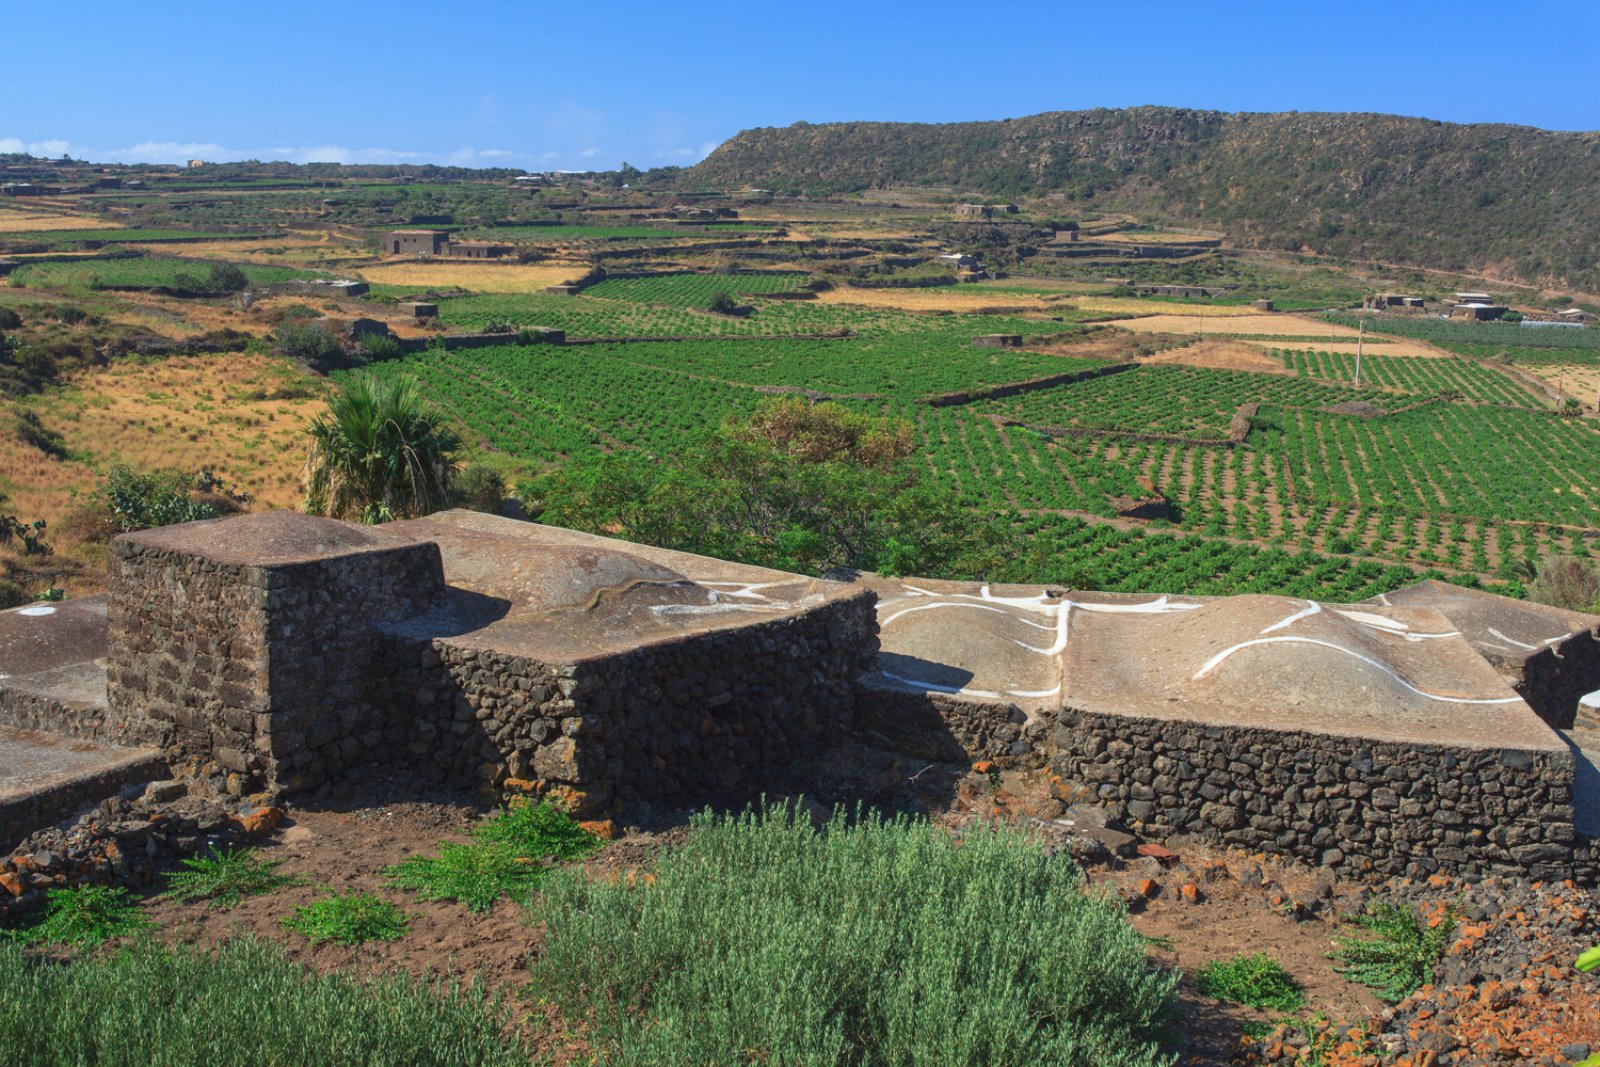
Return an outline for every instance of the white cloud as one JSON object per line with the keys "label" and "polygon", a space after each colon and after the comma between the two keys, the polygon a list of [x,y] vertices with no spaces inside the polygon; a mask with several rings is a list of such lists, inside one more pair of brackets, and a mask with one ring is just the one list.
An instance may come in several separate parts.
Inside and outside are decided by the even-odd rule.
{"label": "white cloud", "polygon": [[579,154],[584,158],[592,158],[599,155],[601,151],[600,149],[593,147],[589,147],[582,150]]}
{"label": "white cloud", "polygon": [[488,149],[478,153],[480,157],[484,158],[499,159],[506,159],[513,158],[516,154],[508,150],[502,149]]}
{"label": "white cloud", "polygon": [[544,152],[540,156],[540,158],[546,160],[553,160],[560,159],[563,154],[557,151],[552,150]]}

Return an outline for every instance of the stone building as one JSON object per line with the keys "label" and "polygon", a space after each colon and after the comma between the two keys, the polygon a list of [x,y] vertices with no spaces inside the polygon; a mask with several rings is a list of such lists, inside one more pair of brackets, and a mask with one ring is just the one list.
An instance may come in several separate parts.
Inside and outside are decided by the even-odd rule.
{"label": "stone building", "polygon": [[426,229],[392,231],[385,240],[385,251],[391,254],[432,256],[441,254],[449,238],[449,233],[441,230]]}

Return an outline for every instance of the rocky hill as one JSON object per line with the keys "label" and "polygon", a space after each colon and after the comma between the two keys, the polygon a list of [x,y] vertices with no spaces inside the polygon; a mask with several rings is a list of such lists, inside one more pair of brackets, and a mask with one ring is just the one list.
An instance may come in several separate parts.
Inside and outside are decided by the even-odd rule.
{"label": "rocky hill", "polygon": [[992,198],[1058,193],[1070,202],[1062,210],[1128,209],[1171,222],[1219,226],[1241,244],[1475,272],[1553,286],[1600,290],[1600,133],[1566,133],[1503,125],[1463,125],[1375,114],[1331,113],[1236,114],[1155,107],[1047,113],[1014,120],[944,124],[876,123],[798,124],[742,131],[688,173],[691,182],[710,187],[758,186],[805,192],[845,192],[902,185],[947,187]]}

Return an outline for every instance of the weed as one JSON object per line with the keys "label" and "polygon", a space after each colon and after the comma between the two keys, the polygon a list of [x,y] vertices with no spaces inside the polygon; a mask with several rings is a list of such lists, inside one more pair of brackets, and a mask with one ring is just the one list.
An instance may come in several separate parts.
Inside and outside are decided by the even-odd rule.
{"label": "weed", "polygon": [[1442,915],[1430,923],[1425,923],[1418,912],[1411,907],[1378,901],[1357,922],[1374,936],[1340,941],[1331,956],[1341,965],[1335,969],[1350,980],[1369,987],[1383,1002],[1397,1003],[1434,978],[1434,966],[1452,938],[1459,918],[1453,908],[1447,908]]}
{"label": "weed", "polygon": [[1197,987],[1201,995],[1280,1012],[1292,1012],[1304,1006],[1305,998],[1302,988],[1287,972],[1280,963],[1265,953],[1238,954],[1225,960],[1206,963],[1196,974]]}
{"label": "weed", "polygon": [[81,947],[95,947],[108,940],[133,934],[155,925],[137,909],[130,892],[120,887],[96,886],[81,886],[47,890],[45,912],[36,922],[7,933],[8,938],[26,945],[47,945]]}
{"label": "weed", "polygon": [[438,857],[414,856],[386,871],[396,886],[416,891],[426,900],[457,900],[476,912],[488,911],[502,895],[520,898],[540,883],[550,869],[545,860],[571,861],[587,857],[599,847],[599,841],[580,827],[569,815],[549,803],[507,809],[476,827],[472,844],[443,843]]}
{"label": "weed", "polygon": [[281,921],[286,928],[299,933],[315,944],[330,940],[349,945],[358,945],[372,940],[391,941],[401,938],[407,931],[410,919],[394,905],[370,893],[357,892],[343,893],[334,892],[312,904],[297,907],[292,915]]}
{"label": "weed", "polygon": [[244,848],[212,853],[203,857],[185,858],[182,862],[185,869],[169,875],[167,896],[183,902],[210,900],[209,907],[227,909],[240,902],[244,897],[268,893],[285,886],[296,884],[299,880],[276,873],[273,869],[282,861],[261,859],[254,849]]}
{"label": "weed", "polygon": [[1012,830],[974,827],[957,840],[925,821],[838,812],[821,832],[803,814],[775,807],[735,817],[699,814],[683,846],[662,854],[652,877],[599,879],[575,869],[555,872],[530,904],[546,932],[546,950],[534,966],[534,980],[575,1024],[582,1020],[598,1062],[656,1067],[718,1063],[972,1067],[1001,1063],[1048,1063],[1073,1067],[1140,1067],[1169,1062],[1159,1047],[1176,977],[1153,963],[1117,901],[1085,893],[1078,868]]}
{"label": "weed", "polygon": [[535,887],[549,869],[531,858],[520,856],[508,846],[485,843],[460,844],[442,844],[438,857],[414,856],[386,871],[395,886],[416,891],[423,900],[457,900],[475,912],[487,912],[502,895],[519,895]]}

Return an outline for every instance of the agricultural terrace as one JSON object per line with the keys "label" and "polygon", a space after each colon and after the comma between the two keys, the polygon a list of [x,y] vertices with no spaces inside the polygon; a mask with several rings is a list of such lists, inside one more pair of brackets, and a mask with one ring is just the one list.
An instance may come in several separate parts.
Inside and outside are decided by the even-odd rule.
{"label": "agricultural terrace", "polygon": [[[179,287],[181,275],[204,277],[214,260],[153,256],[122,257],[26,263],[14,272],[11,284],[40,289],[91,290],[104,288],[143,289]],[[303,268],[266,264],[240,264],[251,284],[269,284],[324,276],[322,272]]]}
{"label": "agricultural terrace", "polygon": [[771,272],[731,275],[684,272],[627,278],[608,278],[585,290],[586,295],[599,298],[625,300],[682,307],[707,307],[720,295],[734,297],[750,294],[797,291],[804,288],[811,278],[805,272]]}

